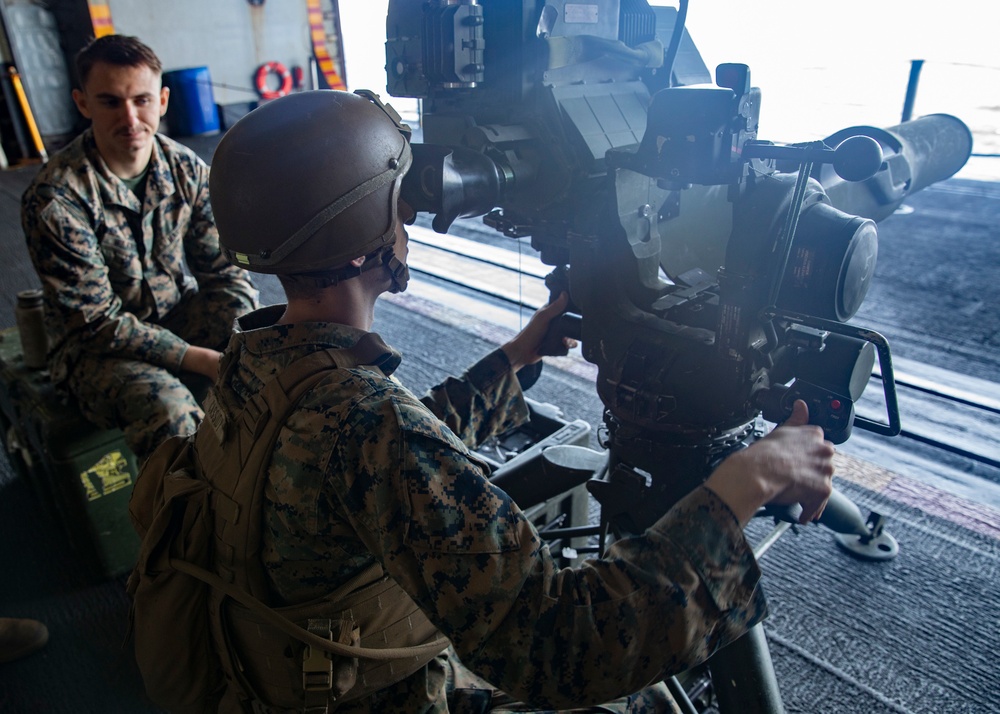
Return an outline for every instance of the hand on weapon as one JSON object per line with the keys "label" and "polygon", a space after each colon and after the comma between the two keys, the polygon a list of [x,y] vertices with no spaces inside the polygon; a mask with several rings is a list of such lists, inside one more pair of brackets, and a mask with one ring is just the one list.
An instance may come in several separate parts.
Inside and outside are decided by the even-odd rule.
{"label": "hand on weapon", "polygon": [[577,341],[568,337],[561,337],[555,349],[549,349],[553,346],[546,339],[553,321],[565,312],[569,302],[568,294],[563,292],[559,297],[537,310],[527,324],[512,340],[501,347],[507,356],[514,371],[540,361],[543,355],[565,355],[571,349],[576,348]]}
{"label": "hand on weapon", "polygon": [[716,493],[731,509],[741,523],[745,525],[761,505],[770,503],[784,505],[801,504],[803,512],[798,522],[807,523],[816,519],[822,514],[832,489],[834,445],[823,438],[822,428],[808,424],[808,408],[804,401],[796,400],[790,418],[763,439],[727,458],[704,484]]}

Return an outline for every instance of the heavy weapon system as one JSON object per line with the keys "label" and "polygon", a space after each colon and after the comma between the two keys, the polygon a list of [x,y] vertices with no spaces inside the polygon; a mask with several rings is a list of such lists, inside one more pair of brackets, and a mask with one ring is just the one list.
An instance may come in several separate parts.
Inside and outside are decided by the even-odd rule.
{"label": "heavy weapon system", "polygon": [[[649,6],[645,0],[390,0],[387,21],[386,65],[389,95],[422,99],[422,143],[414,143],[414,164],[403,185],[403,198],[417,210],[434,214],[433,229],[445,233],[457,217],[479,217],[511,238],[527,237],[553,271],[546,280],[552,294],[568,290],[572,306],[560,329],[580,340],[584,357],[598,367],[597,390],[603,405],[607,464],[588,486],[602,506],[602,518],[620,533],[640,532],[707,476],[724,457],[760,436],[759,418],[780,423],[796,398],[808,402],[811,418],[835,444],[849,439],[853,426],[892,436],[901,430],[889,346],[880,334],[849,324],[866,297],[877,258],[877,224],[913,193],[960,170],[971,153],[971,134],[961,120],[936,114],[888,128],[856,125],[817,142],[781,146],[758,137],[761,96],[744,64],[722,64],[711,75],[684,27],[687,1],[676,8]],[[878,360],[887,418],[873,421],[856,415],[855,408]],[[838,530],[873,540],[852,504],[840,496],[829,510]],[[757,683],[760,705],[739,711],[770,711],[780,708],[780,696]],[[767,659],[761,635],[750,658]]]}

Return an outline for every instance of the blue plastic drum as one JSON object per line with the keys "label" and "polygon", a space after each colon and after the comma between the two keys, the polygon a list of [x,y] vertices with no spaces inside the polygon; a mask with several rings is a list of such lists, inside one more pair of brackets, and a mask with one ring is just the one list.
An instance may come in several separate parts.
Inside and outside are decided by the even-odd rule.
{"label": "blue plastic drum", "polygon": [[184,69],[174,70],[163,73],[163,85],[170,89],[167,117],[171,136],[196,136],[216,133],[220,131],[220,122],[218,110],[214,98],[209,70],[204,66]]}

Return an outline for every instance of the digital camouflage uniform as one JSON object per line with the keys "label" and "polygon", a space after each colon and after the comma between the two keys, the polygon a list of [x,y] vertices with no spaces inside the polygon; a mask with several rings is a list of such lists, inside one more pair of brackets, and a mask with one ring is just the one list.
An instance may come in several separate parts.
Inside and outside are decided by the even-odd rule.
{"label": "digital camouflage uniform", "polygon": [[[471,367],[461,379],[450,378],[419,400],[393,380],[365,368],[334,372],[306,394],[278,436],[264,491],[262,559],[278,606],[322,597],[377,560],[450,640],[454,649],[403,681],[361,701],[344,703],[341,712],[447,712],[449,688],[469,686],[472,675],[456,662],[456,653],[466,667],[518,700],[554,708],[602,703],[688,668],[762,619],[765,609],[757,566],[734,515],[710,490],[699,488],[680,502],[644,536],[617,542],[605,559],[562,571],[513,501],[483,478],[483,465],[466,447],[523,422],[527,413],[517,380],[499,349]],[[237,365],[224,387],[240,405],[259,391],[269,378],[295,360],[316,350],[351,346],[363,332],[333,323],[276,324],[283,307],[275,306],[241,317],[228,349],[235,352]],[[628,711],[627,702],[603,711]]]}
{"label": "digital camouflage uniform", "polygon": [[[146,176],[143,203],[108,167],[99,154],[92,133],[89,129],[48,161],[22,198],[22,220],[30,255],[44,289],[46,325],[50,343],[49,366],[55,383],[69,387],[87,417],[104,428],[120,426],[132,451],[142,457],[169,435],[193,431],[203,414],[189,388],[179,378],[181,360],[190,344],[221,350],[227,342],[235,317],[256,307],[257,293],[247,273],[227,262],[221,255],[209,197],[209,168],[192,150],[157,134]],[[185,380],[196,384],[200,377],[187,373]]]}

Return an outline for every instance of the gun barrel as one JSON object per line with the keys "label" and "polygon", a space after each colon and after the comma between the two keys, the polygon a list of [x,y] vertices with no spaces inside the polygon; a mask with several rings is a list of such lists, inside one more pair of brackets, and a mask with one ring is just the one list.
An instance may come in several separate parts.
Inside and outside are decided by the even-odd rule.
{"label": "gun barrel", "polygon": [[910,194],[934,183],[953,176],[964,166],[971,154],[973,139],[970,129],[959,118],[946,114],[933,114],[892,127],[888,131],[896,135],[903,145],[903,153],[919,159],[911,163],[914,169]]}
{"label": "gun barrel", "polygon": [[843,211],[878,221],[892,214],[908,195],[952,176],[964,166],[972,152],[972,133],[961,119],[945,114],[932,114],[885,129],[867,126],[857,126],[841,130],[826,139],[824,143],[834,148],[850,137],[859,135],[868,136],[879,142],[885,157],[882,167],[872,178],[856,183],[843,181],[827,166],[820,167],[814,175],[824,187],[833,205]]}

